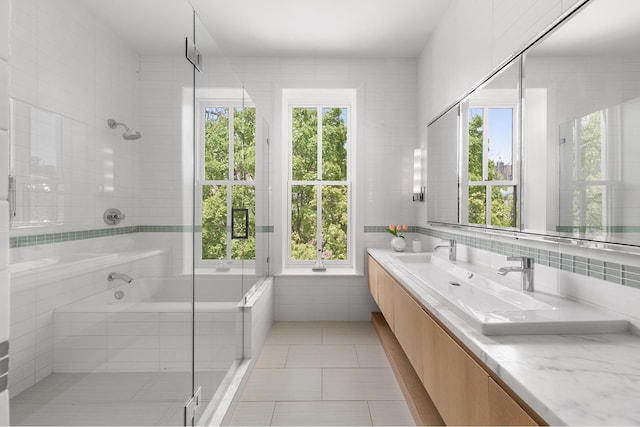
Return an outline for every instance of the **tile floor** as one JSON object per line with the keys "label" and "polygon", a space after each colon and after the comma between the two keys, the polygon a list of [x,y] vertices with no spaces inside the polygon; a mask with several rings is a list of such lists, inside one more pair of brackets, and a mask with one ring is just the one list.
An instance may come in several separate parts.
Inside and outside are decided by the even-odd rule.
{"label": "tile floor", "polygon": [[[173,372],[169,373],[54,373],[10,400],[10,421],[12,426],[29,425],[71,426],[82,425],[127,425],[131,426],[166,425],[183,425],[183,406],[190,393],[192,379],[190,372]],[[216,386],[221,382],[226,372],[222,371],[198,372],[198,381],[202,386],[204,399],[211,398]]]}
{"label": "tile floor", "polygon": [[263,349],[250,376],[231,421],[231,425],[369,425],[415,425],[377,335],[370,322],[278,322],[273,325]]}

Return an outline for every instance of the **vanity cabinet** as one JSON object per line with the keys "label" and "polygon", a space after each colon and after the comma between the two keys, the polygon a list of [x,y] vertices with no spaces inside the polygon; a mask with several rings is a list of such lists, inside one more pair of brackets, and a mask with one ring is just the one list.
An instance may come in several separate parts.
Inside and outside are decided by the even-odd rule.
{"label": "vanity cabinet", "polygon": [[494,375],[487,367],[482,366],[466,348],[456,340],[454,336],[443,327],[374,259],[370,255],[368,264],[369,278],[369,287],[386,320],[438,411],[447,425],[539,425],[499,383],[491,377]]}
{"label": "vanity cabinet", "polygon": [[423,334],[424,339],[431,343],[430,348],[423,359],[423,370],[425,365],[433,370],[429,387],[425,386],[433,401],[447,425],[489,425],[489,414],[488,387],[489,377],[486,371],[481,367],[438,325],[425,313],[424,314],[430,324]]}
{"label": "vanity cabinet", "polygon": [[390,327],[394,332],[394,304],[393,300],[394,296],[395,280],[376,262],[370,259],[368,266],[369,282],[369,288],[372,295]]}
{"label": "vanity cabinet", "polygon": [[422,332],[426,318],[422,309],[402,287],[396,285],[392,287],[393,291],[394,313],[394,333],[399,343],[414,369],[419,378],[424,382],[422,364],[424,349]]}
{"label": "vanity cabinet", "polygon": [[538,425],[534,419],[510,396],[506,393],[504,389],[491,378],[489,378],[488,388],[489,398],[489,423],[492,425],[507,425],[530,426]]}

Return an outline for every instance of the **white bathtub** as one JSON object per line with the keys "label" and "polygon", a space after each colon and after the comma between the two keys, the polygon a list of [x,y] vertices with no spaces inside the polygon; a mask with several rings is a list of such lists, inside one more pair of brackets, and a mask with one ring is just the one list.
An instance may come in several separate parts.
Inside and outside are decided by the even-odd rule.
{"label": "white bathtub", "polygon": [[[116,280],[120,285],[57,309],[56,312],[107,312],[130,311],[140,312],[157,311],[167,311],[171,312],[190,311],[193,296],[191,276],[179,276],[167,278],[135,278],[130,284]],[[242,284],[242,279],[238,277],[198,276],[195,280],[195,289],[196,311],[209,311],[217,309],[236,309],[243,299]],[[116,293],[123,296],[116,298]]]}
{"label": "white bathtub", "polygon": [[[137,278],[130,284],[125,283],[76,302],[57,308],[54,313],[54,347],[53,372],[114,372],[185,371],[191,369],[192,335],[192,279],[186,276],[169,278]],[[243,358],[243,309],[244,303],[241,278],[197,276],[196,280],[195,329],[195,359],[197,371],[227,369],[237,360]],[[114,296],[124,292],[124,297],[118,299]]]}

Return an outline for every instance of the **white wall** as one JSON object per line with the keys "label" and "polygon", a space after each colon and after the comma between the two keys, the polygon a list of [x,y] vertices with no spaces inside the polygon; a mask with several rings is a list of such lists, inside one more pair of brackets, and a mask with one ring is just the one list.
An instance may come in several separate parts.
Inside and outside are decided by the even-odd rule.
{"label": "white wall", "polygon": [[121,136],[123,128],[109,129],[107,119],[112,118],[137,129],[140,123],[139,116],[138,56],[78,2],[63,0],[28,0],[12,2],[12,45],[10,94],[12,105],[12,172],[17,178],[17,211],[11,235],[36,234],[110,227],[101,219],[106,208],[117,207],[128,216],[120,226],[135,225],[137,220],[135,181],[136,162],[139,149],[139,141],[125,141]]}
{"label": "white wall", "polygon": [[[413,149],[417,143],[416,59],[337,59],[315,58],[234,58],[231,62],[251,97],[272,124],[271,150],[273,162],[273,198],[275,225],[272,249],[273,272],[277,277],[275,283],[275,320],[343,320],[368,319],[375,305],[366,291],[366,282],[363,277],[366,247],[389,245],[389,237],[376,233],[363,233],[364,227],[388,224],[412,224],[412,198]],[[356,251],[358,276],[323,277],[318,275],[282,276],[284,228],[281,219],[286,218],[285,193],[280,189],[286,188],[285,142],[280,117],[282,88],[357,88],[357,121],[361,124],[357,131],[357,174],[355,208],[358,220],[356,224]]]}
{"label": "white wall", "polygon": [[[525,2],[517,2],[506,0],[485,0],[479,1],[453,0],[418,59],[419,119],[420,146],[426,147],[426,125],[513,53],[519,50],[532,38],[576,4],[577,0],[541,0]],[[537,288],[550,292],[564,295],[617,312],[630,319],[637,329],[640,324],[640,317],[636,308],[640,303],[640,290],[550,267],[536,266]],[[488,236],[483,233],[476,233],[454,230],[457,234],[558,252],[562,254],[583,257],[640,267],[640,257],[595,249],[546,243],[536,243],[519,241],[503,236]],[[492,270],[507,264],[504,256],[487,251],[460,245],[458,249],[459,259],[482,265]],[[426,226],[426,205],[422,204],[413,210],[416,225]],[[428,238],[424,249],[428,250],[438,243],[439,239]],[[512,279],[515,287],[518,278],[514,275]],[[544,223],[544,218],[538,218],[539,222]]]}
{"label": "white wall", "polygon": [[[9,278],[7,270],[8,262],[8,224],[7,188],[8,162],[9,148],[8,144],[9,110],[8,106],[9,68],[8,62],[9,56],[9,42],[10,0],[0,0],[0,135],[0,255],[0,343],[9,340]],[[0,425],[9,425],[8,391],[2,391],[0,395]]]}
{"label": "white wall", "polygon": [[[15,174],[17,181],[17,211],[11,231],[12,236],[78,231],[107,227],[102,218],[105,208],[118,207],[128,216],[121,226],[136,225],[138,220],[135,174],[139,147],[136,141],[123,141],[121,128],[114,130],[107,127],[107,119],[112,118],[126,123],[134,129],[139,126],[138,55],[78,3],[64,0],[27,0],[11,2],[11,34],[10,85],[12,158],[9,170],[0,175]],[[10,291],[11,305],[10,387],[12,397],[51,373],[53,365],[53,309],[86,296],[107,285],[105,271],[81,275],[72,279],[56,280],[43,272],[38,276],[37,271],[29,278],[12,280]],[[134,243],[125,237],[116,236],[109,238],[11,248],[11,263],[74,253],[97,252],[100,245],[129,249]],[[3,238],[0,245],[8,251],[8,238]]]}

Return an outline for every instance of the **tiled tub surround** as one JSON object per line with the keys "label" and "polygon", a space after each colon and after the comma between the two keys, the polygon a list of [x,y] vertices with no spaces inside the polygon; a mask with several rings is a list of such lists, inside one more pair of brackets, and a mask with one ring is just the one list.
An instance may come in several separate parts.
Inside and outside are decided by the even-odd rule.
{"label": "tiled tub surround", "polygon": [[15,249],[11,250],[11,321],[10,374],[9,385],[12,397],[53,373],[53,343],[54,339],[53,314],[56,309],[121,284],[107,281],[108,274],[114,270],[132,277],[163,277],[169,275],[170,252],[165,249],[134,250],[132,242],[116,237],[94,240],[89,244],[88,240],[82,244],[75,242]]}
{"label": "tiled tub surround", "polygon": [[408,274],[386,261],[393,252],[385,249],[369,249],[369,253],[398,281],[482,361],[545,420],[552,425],[636,425],[640,423],[640,407],[636,404],[640,399],[640,383],[634,380],[640,373],[640,337],[630,334],[546,335],[530,336],[484,336],[419,286]]}
{"label": "tiled tub surround", "polygon": [[[192,358],[192,329],[191,278],[187,276],[168,278],[140,278],[55,310],[53,334],[54,341],[53,372],[139,372],[190,371]],[[197,371],[218,370],[226,371],[237,359],[242,358],[242,312],[240,304],[242,284],[241,278],[196,278],[197,301],[195,307],[195,331],[196,339],[195,366]],[[121,300],[117,300],[114,295],[119,291],[125,293]]]}

